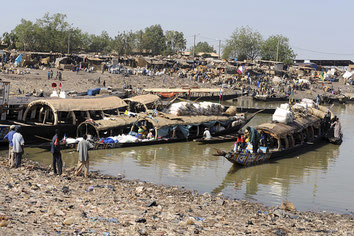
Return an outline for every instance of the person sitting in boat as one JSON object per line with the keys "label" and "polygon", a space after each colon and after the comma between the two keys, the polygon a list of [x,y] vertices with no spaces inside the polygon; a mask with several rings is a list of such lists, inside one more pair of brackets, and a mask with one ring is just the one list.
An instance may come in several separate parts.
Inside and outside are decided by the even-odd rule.
{"label": "person sitting in boat", "polygon": [[205,130],[203,134],[203,138],[206,140],[210,140],[211,138],[211,134],[208,128],[205,128]]}
{"label": "person sitting in boat", "polygon": [[258,132],[255,128],[248,126],[246,129],[247,134],[248,132],[249,141],[252,145],[252,147],[253,153],[257,153],[258,151],[260,137]]}
{"label": "person sitting in boat", "polygon": [[245,139],[243,135],[239,134],[238,135],[236,142],[234,144],[234,152],[241,151],[244,149],[245,145]]}
{"label": "person sitting in boat", "polygon": [[147,139],[154,139],[153,130],[154,129],[150,129],[148,135],[147,134]]}
{"label": "person sitting in boat", "polygon": [[138,130],[138,135],[137,133],[136,138],[140,139],[144,139],[143,138],[144,129],[141,127],[139,127]]}

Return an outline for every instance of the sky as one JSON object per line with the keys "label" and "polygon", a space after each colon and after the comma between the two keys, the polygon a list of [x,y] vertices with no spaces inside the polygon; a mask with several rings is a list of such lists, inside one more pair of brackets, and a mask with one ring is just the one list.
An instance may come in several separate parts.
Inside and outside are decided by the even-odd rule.
{"label": "sky", "polygon": [[214,46],[218,51],[218,40],[226,41],[237,27],[248,26],[262,34],[266,38],[271,35],[281,34],[289,38],[291,46],[299,59],[345,59],[354,60],[354,0],[348,0],[247,0],[188,0],[171,1],[165,0],[137,0],[133,1],[107,0],[96,1],[92,0],[62,0],[58,1],[44,0],[19,0],[15,1],[4,1],[1,5],[3,10],[0,16],[0,34],[11,30],[18,24],[22,18],[33,21],[42,17],[47,11],[51,14],[62,13],[67,15],[67,21],[86,32],[99,34],[105,29],[112,37],[120,31],[136,31],[155,24],[160,24],[164,30],[175,30],[184,32],[188,47],[193,46],[193,35],[197,35],[195,41],[206,41]]}

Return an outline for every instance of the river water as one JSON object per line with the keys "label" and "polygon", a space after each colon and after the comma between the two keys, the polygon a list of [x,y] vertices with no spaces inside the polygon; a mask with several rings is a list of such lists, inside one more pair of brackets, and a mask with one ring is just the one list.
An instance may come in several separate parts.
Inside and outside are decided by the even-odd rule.
{"label": "river water", "polygon": [[[260,202],[270,206],[280,205],[282,200],[287,200],[293,202],[298,210],[328,211],[342,213],[354,213],[354,203],[353,199],[354,193],[353,179],[354,165],[354,142],[353,138],[354,130],[354,104],[335,105],[332,109],[340,118],[344,135],[343,143],[339,146],[328,144],[305,153],[296,155],[291,158],[282,159],[256,166],[245,168],[234,167],[231,163],[221,157],[214,157],[215,149],[232,150],[233,142],[210,145],[203,145],[193,142],[117,149],[90,151],[90,159],[91,170],[97,170],[105,174],[113,175],[124,174],[127,179],[138,179],[159,184],[183,186],[188,189],[201,192],[222,193],[227,197]],[[32,159],[51,164],[51,154],[45,150],[33,148],[26,148],[27,156]],[[77,152],[67,151],[62,152],[65,165],[69,166],[77,164]],[[259,114],[251,121],[250,125],[260,124],[271,120],[271,115]],[[238,101],[239,105],[248,106],[258,105],[262,107],[276,106],[276,104],[267,104],[263,103],[253,104],[250,100]]]}

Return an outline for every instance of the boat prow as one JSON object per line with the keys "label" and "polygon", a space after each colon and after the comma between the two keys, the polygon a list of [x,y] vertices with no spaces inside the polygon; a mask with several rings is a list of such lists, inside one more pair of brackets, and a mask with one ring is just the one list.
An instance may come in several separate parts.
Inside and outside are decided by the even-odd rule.
{"label": "boat prow", "polygon": [[271,153],[246,153],[232,152],[228,152],[230,153],[226,153],[224,156],[227,160],[233,163],[238,165],[245,166],[256,165],[264,162],[270,159],[271,155]]}

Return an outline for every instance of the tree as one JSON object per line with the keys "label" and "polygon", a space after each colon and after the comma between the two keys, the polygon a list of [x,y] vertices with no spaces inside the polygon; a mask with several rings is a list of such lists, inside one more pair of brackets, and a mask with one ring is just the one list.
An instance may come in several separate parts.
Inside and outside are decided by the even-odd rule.
{"label": "tree", "polygon": [[131,31],[127,32],[118,33],[112,43],[112,49],[114,50],[120,55],[126,54],[127,55],[131,54],[137,47],[137,38],[139,37],[140,33],[134,33]]}
{"label": "tree", "polygon": [[292,64],[296,56],[289,44],[289,40],[287,37],[280,35],[273,35],[268,38],[268,39],[264,41],[261,47],[261,55],[262,59],[266,60],[281,61],[287,64]]}
{"label": "tree", "polygon": [[163,31],[160,25],[152,25],[152,26],[145,28],[145,30],[142,39],[143,37],[143,49],[149,51],[154,55],[158,55],[162,53],[165,49],[166,47],[166,39],[164,35]]}
{"label": "tree", "polygon": [[223,51],[223,58],[236,58],[239,60],[244,60],[246,59],[253,60],[260,56],[260,52],[262,41],[263,41],[262,36],[259,32],[253,30],[247,26],[246,27],[236,28],[231,37],[227,42],[225,47]]}
{"label": "tree", "polygon": [[13,32],[7,33],[9,32],[5,32],[3,35],[3,43],[7,45],[8,49],[15,49],[16,47],[17,37],[15,33]]}
{"label": "tree", "polygon": [[106,53],[111,51],[111,46],[112,40],[111,38],[106,31],[102,31],[101,35],[93,35],[95,34],[88,35],[88,39],[89,43],[87,49],[88,52],[93,52],[97,53],[99,52]]}
{"label": "tree", "polygon": [[196,48],[192,47],[191,47],[190,51],[195,53],[196,54],[201,52],[210,53],[214,52],[214,53],[216,52],[213,47],[213,46],[210,45],[206,42],[198,42],[196,46],[194,47]]}
{"label": "tree", "polygon": [[165,35],[166,39],[166,49],[164,53],[165,54],[170,55],[175,54],[178,52],[180,52],[186,49],[186,40],[184,37],[184,36],[183,32],[173,31],[166,31]]}
{"label": "tree", "polygon": [[14,34],[16,34],[17,40],[15,43],[16,44],[16,48],[24,50],[34,50],[36,47],[36,39],[38,35],[37,35],[39,31],[38,25],[34,24],[30,21],[24,20],[26,19],[21,19],[21,23],[15,27],[14,31],[13,29]]}
{"label": "tree", "polygon": [[58,13],[51,15],[47,12],[42,18],[37,20],[36,23],[40,28],[39,42],[43,51],[47,51],[66,52],[68,45],[68,39],[71,29],[70,24],[66,20],[66,15]]}

